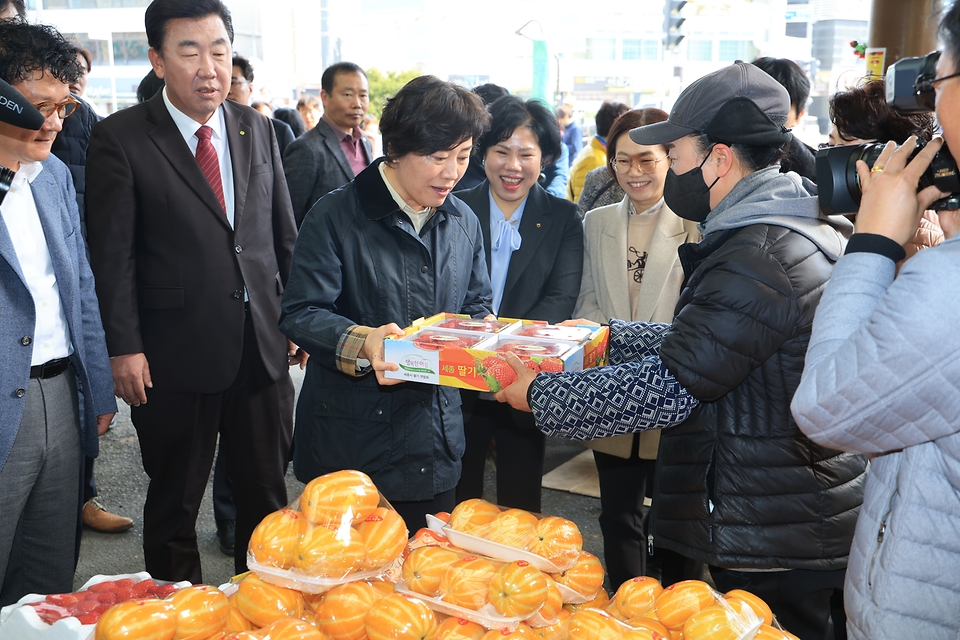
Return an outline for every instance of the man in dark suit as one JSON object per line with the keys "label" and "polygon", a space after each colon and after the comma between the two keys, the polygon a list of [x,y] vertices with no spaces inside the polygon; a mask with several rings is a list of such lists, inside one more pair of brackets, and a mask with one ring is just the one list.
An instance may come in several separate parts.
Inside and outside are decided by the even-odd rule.
{"label": "man in dark suit", "polygon": [[219,436],[231,473],[237,504],[235,568],[244,572],[247,546],[252,530],[266,514],[287,504],[284,475],[292,433],[293,386],[288,373],[288,355],[296,351],[277,330],[280,297],[289,270],[296,230],[271,123],[253,109],[225,100],[230,84],[233,30],[229,11],[220,0],[154,0],[144,13],[150,60],[166,88],[149,100],[108,117],[95,127],[90,143],[87,180],[89,242],[117,394],[130,406],[150,484],[144,509],[144,548],[146,568],[155,578],[203,582],[194,526]]}
{"label": "man in dark suit", "polygon": [[321,197],[349,182],[372,161],[372,146],[359,127],[368,108],[369,94],[367,78],[363,70],[354,63],[342,62],[330,66],[323,73],[321,79],[321,99],[325,112],[315,126],[289,146],[282,158],[298,228],[306,214]]}

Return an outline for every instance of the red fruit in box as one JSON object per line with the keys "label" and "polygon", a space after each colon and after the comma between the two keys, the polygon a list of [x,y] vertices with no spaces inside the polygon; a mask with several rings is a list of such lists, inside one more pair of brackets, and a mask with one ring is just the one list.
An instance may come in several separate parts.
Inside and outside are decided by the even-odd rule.
{"label": "red fruit in box", "polygon": [[85,591],[96,593],[109,591],[113,589],[113,582],[108,580],[103,582],[94,584],[89,587]]}
{"label": "red fruit in box", "polygon": [[517,377],[516,373],[506,361],[498,358],[498,363],[491,363],[486,369],[487,375],[493,378],[499,385],[501,389],[506,387],[516,381]]}
{"label": "red fruit in box", "polygon": [[537,362],[529,359],[522,362],[528,368],[535,372],[540,372],[540,367]]}
{"label": "red fruit in box", "polygon": [[167,584],[163,585],[159,585],[154,591],[155,595],[159,598],[164,599],[171,595],[176,591],[176,587],[172,584]]}
{"label": "red fruit in box", "polygon": [[115,581],[115,585],[118,589],[121,588],[132,588],[136,583],[132,579],[128,578],[123,578]]}
{"label": "red fruit in box", "polygon": [[77,620],[84,625],[94,624],[98,621],[100,616],[102,612],[90,612],[92,613],[83,614],[76,616]]}
{"label": "red fruit in box", "polygon": [[134,594],[133,589],[129,587],[118,587],[114,592],[116,595],[116,602],[121,602],[135,598]]}
{"label": "red fruit in box", "polygon": [[88,599],[86,600],[82,600],[70,607],[70,611],[75,614],[89,613],[95,609],[98,603],[96,599]]}
{"label": "red fruit in box", "polygon": [[117,593],[110,591],[98,593],[96,600],[100,603],[107,604],[114,604],[118,602]]}
{"label": "red fruit in box", "polygon": [[56,605],[65,606],[78,602],[78,598],[76,594],[70,593],[68,594],[53,594],[45,596],[45,601]]}
{"label": "red fruit in box", "polygon": [[157,586],[158,586],[154,580],[150,579],[146,579],[133,585],[132,588],[133,596],[137,598],[141,598],[147,595],[152,595]]}
{"label": "red fruit in box", "polygon": [[540,361],[540,370],[544,372],[561,373],[563,372],[563,365],[560,360],[553,358],[547,358]]}

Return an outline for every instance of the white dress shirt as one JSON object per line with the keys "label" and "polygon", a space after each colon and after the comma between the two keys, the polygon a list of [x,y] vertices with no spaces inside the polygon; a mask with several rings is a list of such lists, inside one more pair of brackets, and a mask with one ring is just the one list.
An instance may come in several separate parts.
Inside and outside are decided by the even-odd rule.
{"label": "white dress shirt", "polygon": [[0,214],[9,234],[28,290],[35,304],[36,316],[34,335],[30,337],[33,346],[31,366],[41,364],[54,359],[66,357],[73,353],[73,347],[47,243],[30,185],[43,169],[39,162],[22,163],[0,208]]}

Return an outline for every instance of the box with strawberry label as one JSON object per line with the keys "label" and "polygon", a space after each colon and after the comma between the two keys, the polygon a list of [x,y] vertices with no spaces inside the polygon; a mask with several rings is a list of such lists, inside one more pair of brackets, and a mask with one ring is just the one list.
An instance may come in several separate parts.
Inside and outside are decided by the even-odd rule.
{"label": "box with strawberry label", "polygon": [[384,343],[384,361],[398,364],[398,372],[386,372],[385,377],[496,393],[513,383],[517,376],[505,358],[507,351],[516,354],[527,367],[537,372],[559,373],[576,371],[605,364],[609,328],[596,326],[559,326],[537,321],[508,319],[480,320],[464,315],[443,313],[418,321],[404,330],[404,336],[389,336]]}

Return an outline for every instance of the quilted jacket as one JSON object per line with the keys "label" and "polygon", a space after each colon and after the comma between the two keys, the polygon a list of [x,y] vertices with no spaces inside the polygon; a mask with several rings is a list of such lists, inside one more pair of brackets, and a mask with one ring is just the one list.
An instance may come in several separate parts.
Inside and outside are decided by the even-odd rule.
{"label": "quilted jacket", "polygon": [[679,252],[686,276],[673,323],[662,339],[660,358],[679,383],[701,403],[684,423],[662,432],[654,501],[654,543],[708,564],[732,568],[790,568],[831,570],[845,567],[861,500],[867,459],[816,444],[801,433],[789,412],[789,403],[799,382],[816,306],[849,229],[847,221],[820,216],[810,182],[794,174],[780,174],[775,166],[745,176],[706,218],[702,243],[682,245]]}
{"label": "quilted jacket", "polygon": [[817,313],[803,377],[791,407],[801,429],[821,445],[848,451],[874,454],[847,571],[845,593],[849,637],[855,640],[883,640],[909,637],[935,640],[960,638],[960,391],[960,303],[954,292],[960,291],[960,238],[952,238],[907,260],[895,280],[893,261],[873,253],[853,253],[840,259]]}
{"label": "quilted jacket", "polygon": [[389,501],[427,500],[456,486],[460,476],[464,439],[460,392],[455,388],[408,382],[393,386],[380,386],[373,374],[355,378],[339,371],[336,359],[346,332],[354,325],[377,327],[392,322],[406,328],[415,320],[442,312],[464,313],[482,317],[491,312],[491,293],[479,220],[462,201],[450,194],[418,233],[390,194],[379,172],[380,158],[344,187],[322,197],[307,215],[299,232],[289,279],[281,303],[280,330],[310,354],[296,415],[294,471],[304,483],[322,474],[342,469],[355,469],[367,472]]}

